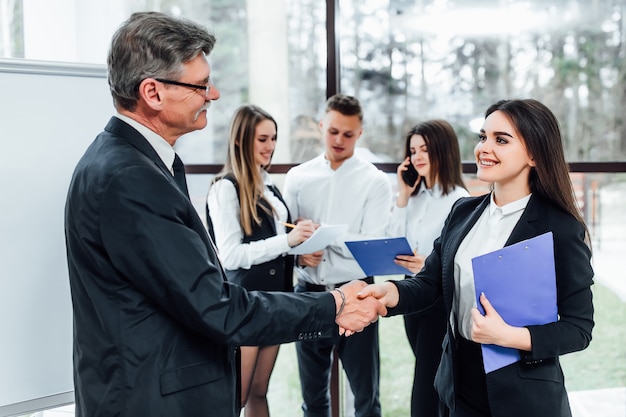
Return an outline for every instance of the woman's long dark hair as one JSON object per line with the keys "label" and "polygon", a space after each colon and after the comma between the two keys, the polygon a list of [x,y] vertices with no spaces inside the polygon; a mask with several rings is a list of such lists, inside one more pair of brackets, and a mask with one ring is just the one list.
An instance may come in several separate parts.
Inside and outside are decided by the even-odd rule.
{"label": "woman's long dark hair", "polygon": [[[428,150],[430,166],[430,178],[426,178],[427,184],[432,187],[436,177],[444,195],[452,192],[456,185],[465,188],[462,176],[462,168],[458,138],[453,128],[447,121],[439,119],[434,119],[423,122],[416,125],[407,133],[405,144],[405,155],[410,157],[410,143],[412,135],[420,135],[423,137]],[[417,187],[413,194],[418,192],[419,187]]]}
{"label": "woman's long dark hair", "polygon": [[[532,99],[519,99],[515,100],[501,100],[492,105],[487,109],[485,117],[498,110],[508,117],[522,139],[530,156],[534,160],[536,165],[530,169],[529,182],[531,192],[551,202],[574,217],[586,227],[585,222],[577,205],[564,152],[561,133],[558,122],[552,111],[539,101]],[[587,229],[587,239],[589,234]]]}

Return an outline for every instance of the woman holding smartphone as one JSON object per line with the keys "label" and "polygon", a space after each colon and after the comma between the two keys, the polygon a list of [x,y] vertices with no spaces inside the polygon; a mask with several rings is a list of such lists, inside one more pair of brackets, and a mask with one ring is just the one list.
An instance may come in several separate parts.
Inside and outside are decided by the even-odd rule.
{"label": "woman holding smartphone", "polygon": [[[399,256],[395,262],[409,270],[414,274],[422,269],[426,257],[432,250],[434,241],[439,235],[450,210],[456,200],[469,195],[463,183],[460,154],[458,139],[451,125],[444,120],[429,120],[414,126],[406,135],[405,152],[406,158],[397,168],[398,194],[387,231],[388,236],[405,236],[414,250],[414,256]],[[439,408],[439,398],[433,387],[434,379],[441,355],[441,345],[446,329],[446,319],[443,302],[439,301],[423,312],[404,316],[407,337],[415,356],[414,378],[411,399],[411,417],[429,417],[436,416]]]}

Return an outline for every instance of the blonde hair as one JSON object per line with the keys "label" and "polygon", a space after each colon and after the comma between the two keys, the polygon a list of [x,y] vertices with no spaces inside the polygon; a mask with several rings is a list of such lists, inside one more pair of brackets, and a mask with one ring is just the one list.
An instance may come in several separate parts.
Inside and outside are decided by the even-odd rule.
{"label": "blonde hair", "polygon": [[[215,182],[230,174],[235,179],[240,205],[240,223],[244,233],[249,236],[252,232],[253,222],[260,226],[261,220],[258,214],[258,207],[270,215],[274,215],[275,211],[272,205],[264,196],[264,183],[263,178],[255,162],[254,151],[255,132],[258,124],[265,120],[271,120],[277,128],[277,123],[271,115],[259,107],[249,104],[241,106],[237,109],[230,124],[229,139],[226,162],[222,170],[212,182]],[[267,169],[269,164],[261,168]]]}

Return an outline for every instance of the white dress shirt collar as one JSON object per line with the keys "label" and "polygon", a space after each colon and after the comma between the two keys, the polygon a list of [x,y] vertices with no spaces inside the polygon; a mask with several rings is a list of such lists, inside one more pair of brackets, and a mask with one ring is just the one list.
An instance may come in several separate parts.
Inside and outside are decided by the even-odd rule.
{"label": "white dress shirt collar", "polygon": [[[356,154],[356,153],[351,156],[343,161],[335,170],[335,171],[340,169],[343,167],[350,168],[356,164],[358,164],[359,158]],[[329,169],[333,169],[331,167],[331,161],[326,157],[326,153],[322,153],[321,157],[326,165],[327,165]]]}
{"label": "white dress shirt collar", "polygon": [[490,196],[489,213],[491,216],[498,210],[500,210],[503,216],[509,215],[525,208],[532,194],[530,194],[525,197],[502,206],[498,206],[495,202],[493,191]]}
{"label": "white dress shirt collar", "polygon": [[173,173],[172,168],[175,156],[175,152],[171,145],[162,137],[144,125],[129,117],[119,113],[114,116],[127,123],[137,130],[148,142],[153,148],[168,169]]}
{"label": "white dress shirt collar", "polygon": [[531,195],[525,197],[500,207],[495,204],[493,193],[491,193],[489,205],[462,241],[455,255],[455,261],[454,272],[455,284],[453,313],[450,318],[452,321],[456,317],[459,333],[470,341],[472,324],[471,309],[476,306],[475,289],[472,262],[472,258],[503,248],[505,244],[522,215]]}

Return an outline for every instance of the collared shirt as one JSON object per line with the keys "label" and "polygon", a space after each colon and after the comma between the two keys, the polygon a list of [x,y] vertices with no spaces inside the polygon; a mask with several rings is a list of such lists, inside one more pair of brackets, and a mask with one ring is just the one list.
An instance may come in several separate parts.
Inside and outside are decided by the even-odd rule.
{"label": "collared shirt", "polygon": [[172,146],[162,137],[137,121],[129,117],[119,113],[114,116],[127,123],[137,130],[148,142],[154,149],[160,158],[173,175],[172,167],[175,156],[175,152]]}
{"label": "collared shirt", "polygon": [[515,226],[521,217],[531,195],[525,197],[500,207],[496,206],[492,192],[490,199],[490,204],[484,211],[476,223],[462,241],[456,254],[454,262],[454,271],[455,285],[453,309],[450,320],[455,320],[452,315],[456,315],[459,333],[466,339],[471,340],[471,330],[472,326],[471,309],[477,306],[476,300],[473,271],[471,259],[478,256],[503,248]]}
{"label": "collared shirt", "polygon": [[391,187],[386,175],[371,163],[354,155],[342,163],[335,171],[323,154],[289,170],[285,178],[284,197],[293,218],[309,219],[320,224],[337,225],[344,224],[348,225],[348,231],[325,249],[322,262],[315,268],[296,268],[298,279],[309,283],[331,287],[335,284],[366,277],[364,273],[355,260],[344,242],[349,241],[384,237],[391,210]]}
{"label": "collared shirt", "polygon": [[440,234],[446,219],[453,205],[459,198],[469,196],[468,191],[462,187],[456,185],[450,193],[444,195],[440,186],[436,184],[429,190],[422,181],[417,194],[410,197],[407,206],[401,208],[394,204],[390,221],[386,234],[391,237],[398,237],[405,236],[412,249],[423,255],[429,255],[433,248],[433,242]]}
{"label": "collared shirt", "polygon": [[241,269],[250,269],[252,265],[260,264],[271,260],[289,251],[290,248],[284,226],[280,222],[287,222],[288,215],[287,208],[267,186],[274,185],[268,173],[263,171],[262,175],[265,185],[264,196],[274,208],[277,214],[275,218],[277,235],[269,238],[242,244],[244,236],[240,221],[240,204],[234,184],[228,180],[219,180],[210,187],[207,200],[214,229],[215,237],[220,259],[225,268],[230,270]]}

